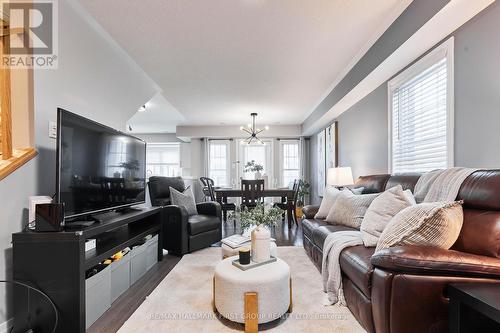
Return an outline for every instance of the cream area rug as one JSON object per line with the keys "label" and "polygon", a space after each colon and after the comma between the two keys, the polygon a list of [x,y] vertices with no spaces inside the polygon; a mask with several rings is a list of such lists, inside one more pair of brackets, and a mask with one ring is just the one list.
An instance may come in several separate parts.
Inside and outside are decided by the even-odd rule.
{"label": "cream area rug", "polygon": [[[156,332],[244,332],[244,325],[232,322],[221,317],[212,311],[212,280],[215,266],[221,259],[221,249],[212,247],[184,256],[181,260],[125,323],[120,329],[119,333]],[[325,332],[365,332],[346,307],[322,305],[323,296],[321,275],[307,256],[303,248],[299,247],[278,247],[278,256],[290,265],[293,285],[293,312],[271,323],[259,325],[259,332],[313,332],[318,333]]]}

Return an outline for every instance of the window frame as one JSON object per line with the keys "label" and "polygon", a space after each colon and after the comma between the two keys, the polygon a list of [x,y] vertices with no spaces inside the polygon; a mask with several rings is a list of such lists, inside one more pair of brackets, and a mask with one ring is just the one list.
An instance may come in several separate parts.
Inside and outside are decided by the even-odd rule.
{"label": "window frame", "polygon": [[405,83],[426,70],[446,57],[447,67],[446,107],[447,115],[446,132],[447,168],[454,167],[454,37],[451,37],[429,52],[416,62],[410,66],[388,82],[388,157],[389,174],[393,174],[393,165],[393,95],[394,91]]}
{"label": "window frame", "polygon": [[[228,140],[209,139],[208,144],[208,177],[214,179],[211,174],[212,170],[211,165],[211,144],[218,145],[224,145],[226,148],[226,184],[215,184],[216,186],[220,186],[227,187],[231,186],[231,140],[227,139]],[[222,170],[220,169],[214,169],[217,170]]]}
{"label": "window frame", "polygon": [[[290,144],[292,143],[297,145],[298,149],[298,179],[300,179],[302,172],[301,164],[302,154],[300,140],[296,139],[280,139],[279,142],[279,173],[280,187],[282,186],[286,186],[289,184],[284,184],[284,177],[285,173],[284,164],[284,145],[286,144]],[[293,169],[286,169],[289,170],[295,170]]]}

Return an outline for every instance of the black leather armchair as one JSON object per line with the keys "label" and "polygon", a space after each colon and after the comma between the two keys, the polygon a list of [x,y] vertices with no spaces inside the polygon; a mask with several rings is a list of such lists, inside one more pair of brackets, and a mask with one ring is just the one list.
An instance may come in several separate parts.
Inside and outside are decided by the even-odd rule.
{"label": "black leather armchair", "polygon": [[181,255],[195,251],[209,246],[214,243],[219,242],[222,238],[222,223],[221,218],[222,212],[220,204],[216,202],[206,202],[197,204],[197,208],[198,214],[189,216],[186,211],[185,207],[173,205],[166,206],[164,210],[165,217],[163,223],[163,248],[176,255]]}
{"label": "black leather armchair", "polygon": [[149,178],[148,186],[150,195],[151,202],[153,206],[166,206],[171,204],[170,196],[170,187],[174,188],[180,192],[184,192],[185,188],[184,180],[180,177],[167,177],[153,176]]}

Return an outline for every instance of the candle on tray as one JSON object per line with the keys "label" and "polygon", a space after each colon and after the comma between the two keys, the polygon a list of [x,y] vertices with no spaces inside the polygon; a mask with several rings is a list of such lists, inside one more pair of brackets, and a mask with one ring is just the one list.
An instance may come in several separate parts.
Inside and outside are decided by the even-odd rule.
{"label": "candle on tray", "polygon": [[241,248],[239,251],[239,260],[240,264],[245,265],[251,264],[250,263],[250,249],[245,247],[246,248]]}

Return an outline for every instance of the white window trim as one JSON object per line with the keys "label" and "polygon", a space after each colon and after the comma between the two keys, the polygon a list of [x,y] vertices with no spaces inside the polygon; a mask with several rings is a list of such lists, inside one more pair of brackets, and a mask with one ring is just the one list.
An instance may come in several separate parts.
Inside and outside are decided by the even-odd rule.
{"label": "white window trim", "polygon": [[279,184],[280,188],[283,185],[284,181],[284,175],[283,154],[283,145],[289,143],[296,143],[298,146],[298,150],[299,166],[298,171],[299,169],[299,177],[303,176],[302,175],[302,166],[301,162],[302,158],[302,146],[299,139],[280,139],[279,142],[279,155],[278,159],[279,163]]}
{"label": "white window trim", "polygon": [[392,144],[392,140],[393,136],[392,125],[393,114],[392,95],[395,89],[408,80],[414,77],[428,68],[440,60],[446,57],[447,61],[447,168],[454,167],[454,37],[451,37],[426,55],[421,59],[388,82],[388,148],[389,146],[388,159],[389,173],[393,173]]}

